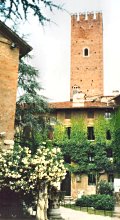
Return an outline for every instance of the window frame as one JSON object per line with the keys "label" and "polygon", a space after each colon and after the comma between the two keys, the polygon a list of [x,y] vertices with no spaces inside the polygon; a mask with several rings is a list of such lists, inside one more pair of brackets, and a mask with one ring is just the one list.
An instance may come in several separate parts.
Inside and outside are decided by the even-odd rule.
{"label": "window frame", "polygon": [[89,126],[88,128],[87,126],[87,139],[90,141],[94,141],[95,139],[94,127],[93,126]]}
{"label": "window frame", "polygon": [[88,110],[87,113],[87,118],[89,119],[94,118],[94,111],[92,110]]}
{"label": "window frame", "polygon": [[114,174],[110,173],[109,175],[108,173],[108,182],[110,183],[114,183]]}
{"label": "window frame", "polygon": [[69,140],[71,137],[71,127],[66,127],[66,133]]}
{"label": "window frame", "polygon": [[110,148],[106,150],[106,154],[107,158],[113,158],[113,152],[112,148]]}
{"label": "window frame", "polygon": [[109,128],[107,131],[106,129],[106,140],[111,140],[112,136],[111,138],[111,132]]}
{"label": "window frame", "polygon": [[92,173],[88,174],[88,185],[92,185],[95,186],[96,184],[96,174],[95,173]]}
{"label": "window frame", "polygon": [[111,119],[111,112],[107,111],[104,113],[104,118],[107,119]]}
{"label": "window frame", "polygon": [[65,119],[71,119],[71,111],[70,110],[66,110],[65,113]]}
{"label": "window frame", "polygon": [[88,159],[89,163],[94,163],[95,159],[95,154],[93,153],[88,153]]}

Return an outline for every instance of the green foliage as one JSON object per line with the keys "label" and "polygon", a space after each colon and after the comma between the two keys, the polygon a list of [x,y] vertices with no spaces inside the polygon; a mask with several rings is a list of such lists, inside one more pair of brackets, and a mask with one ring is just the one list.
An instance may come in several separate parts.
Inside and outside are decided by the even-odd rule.
{"label": "green foliage", "polygon": [[47,123],[45,116],[49,111],[48,106],[47,99],[44,97],[40,95],[41,88],[39,83],[38,80],[39,73],[38,72],[35,68],[30,65],[26,64],[24,60],[21,60],[20,63],[19,67],[18,86],[18,91],[22,92],[22,94],[19,98],[16,105],[16,118],[15,122],[16,128],[15,138],[15,142],[21,145],[22,146],[28,146],[34,153],[41,142],[47,139],[47,135],[49,128],[49,123]]}
{"label": "green foliage", "polygon": [[77,119],[72,119],[71,124],[71,138],[70,136],[71,142],[78,144],[81,144],[86,142],[86,129],[84,121],[82,117],[80,118],[76,120]]}
{"label": "green foliage", "polygon": [[100,181],[98,185],[98,193],[100,194],[111,195],[112,197],[114,189],[113,187],[113,184],[111,183],[109,183],[105,181]]}
{"label": "green foliage", "polygon": [[37,69],[36,69],[32,66],[26,63],[24,59],[21,59],[19,65],[19,73],[18,82],[19,88],[23,90],[23,91],[27,93],[31,93],[35,94],[41,89],[40,85],[36,79],[38,79],[39,75],[39,73]]}
{"label": "green foliage", "polygon": [[80,119],[78,120],[73,119],[71,122],[71,129],[70,140],[69,137],[67,135],[66,127],[62,124],[59,123],[55,125],[54,130],[54,139],[55,143],[60,144],[60,145],[64,143],[67,144],[80,144],[85,143],[86,139],[87,141],[86,137],[85,126],[84,122],[82,118],[78,118]]}
{"label": "green foliage", "polygon": [[66,131],[65,127],[61,124],[56,124],[54,128],[54,139],[55,143],[59,144],[63,143],[63,141],[67,138]]}
{"label": "green foliage", "polygon": [[109,195],[97,195],[98,199],[94,205],[94,208],[97,210],[107,210],[109,211],[112,210],[110,211],[114,210],[115,202],[115,201],[113,197]]}
{"label": "green foliage", "polygon": [[98,196],[96,195],[90,195],[84,196],[84,194],[81,198],[77,199],[75,204],[77,205],[75,206],[86,207],[94,207],[94,205],[97,201],[98,200]]}
{"label": "green foliage", "polygon": [[104,170],[105,171],[112,171],[113,169],[113,163],[108,159],[110,158],[107,158],[106,150],[106,146],[102,144],[97,144],[95,151],[95,162],[97,170],[100,171]]}
{"label": "green foliage", "polygon": [[114,150],[114,160],[115,168],[117,171],[118,173],[120,170],[120,107],[115,113],[112,120],[113,128],[113,135],[114,133],[113,137],[113,141],[112,143]]}
{"label": "green foliage", "polygon": [[107,141],[106,138],[106,133],[108,130],[112,131],[111,126],[112,128],[111,124],[111,120],[109,119],[110,120],[106,120],[103,116],[99,116],[95,121],[95,126],[94,124],[95,130],[95,139],[96,143],[100,143],[106,145],[110,143],[111,143],[112,140]]}
{"label": "green foliage", "polygon": [[113,197],[109,195],[89,195],[91,196],[87,195],[89,196],[83,196],[80,198],[76,200],[76,206],[85,207],[92,207],[96,209],[97,210],[114,210],[115,202]]}
{"label": "green foliage", "polygon": [[45,21],[49,21],[51,20],[47,18],[45,14],[44,16],[44,10],[47,14],[47,8],[52,12],[54,8],[58,9],[62,9],[62,7],[53,3],[52,1],[46,0],[30,0],[32,1],[26,0],[22,1],[14,0],[2,0],[0,3],[0,12],[3,16],[6,19],[10,19],[14,21],[16,20],[14,19],[24,19],[26,20],[32,15],[38,18],[39,22],[43,25]]}
{"label": "green foliage", "polygon": [[92,202],[93,204],[92,199],[90,205],[89,203],[89,198],[93,197],[91,196],[87,197],[89,196],[82,196],[82,197],[76,200],[75,204],[76,206],[85,207],[89,207],[89,204],[91,208]]}
{"label": "green foliage", "polygon": [[[69,156],[69,157],[73,163],[69,165],[69,169],[71,172],[78,173],[88,173],[94,170],[99,173],[101,171],[109,171],[113,170],[113,163],[107,157],[107,152],[106,154],[107,149],[112,148],[112,140],[106,140],[106,131],[110,129],[111,130],[112,125],[110,120],[106,121],[103,117],[99,117],[95,122],[95,141],[91,141],[87,140],[87,131],[85,122],[83,118],[72,118],[71,121],[71,133],[70,138],[69,140],[65,134],[65,128],[62,124],[61,128],[63,128],[61,130],[59,125],[59,131],[57,130],[58,126],[55,126],[55,136],[54,141],[56,143],[61,147],[63,154]],[[92,154],[93,159],[91,162],[89,158]]]}

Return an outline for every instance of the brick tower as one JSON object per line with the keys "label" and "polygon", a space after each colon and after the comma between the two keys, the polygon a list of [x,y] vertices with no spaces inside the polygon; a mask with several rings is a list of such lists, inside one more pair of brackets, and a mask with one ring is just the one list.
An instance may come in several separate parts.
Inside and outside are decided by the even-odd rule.
{"label": "brick tower", "polygon": [[103,95],[103,35],[102,14],[100,13],[82,13],[82,14],[75,15],[77,14],[71,16],[71,67],[70,88],[70,98],[72,101],[73,97],[73,95],[77,92],[81,93],[80,92],[84,93],[86,97],[101,96]]}

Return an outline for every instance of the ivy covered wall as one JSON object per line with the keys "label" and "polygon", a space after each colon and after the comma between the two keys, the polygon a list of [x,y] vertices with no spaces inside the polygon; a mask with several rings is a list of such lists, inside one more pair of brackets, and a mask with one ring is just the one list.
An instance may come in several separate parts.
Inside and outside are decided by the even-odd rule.
{"label": "ivy covered wall", "polygon": [[71,129],[69,137],[68,138],[67,130],[68,128],[61,124],[56,125],[54,128],[54,143],[61,147],[64,155],[66,157],[71,159],[69,160],[75,163],[69,165],[69,168],[71,172],[78,173],[89,173],[89,172],[94,170],[99,171],[103,170],[108,171],[112,171],[113,169],[113,162],[108,152],[112,152],[113,132],[111,120],[106,120],[103,116],[99,116],[98,118],[94,120],[94,133],[95,139],[93,140],[88,140],[88,133],[86,120],[83,119],[85,118],[80,117],[76,119],[77,118],[71,118]]}
{"label": "ivy covered wall", "polygon": [[[53,143],[61,148],[68,167],[68,169],[71,174],[71,195],[76,198],[78,194],[84,191],[86,195],[87,194],[92,194],[96,193],[98,184],[100,180],[106,180],[112,182],[114,181],[114,178],[120,178],[120,123],[120,110],[112,109],[101,109],[85,109],[69,110],[69,114],[67,114],[65,109],[61,110],[62,116],[63,117],[59,117],[61,111],[56,112],[57,124],[54,126]],[[105,112],[106,114],[109,117],[105,117]]]}

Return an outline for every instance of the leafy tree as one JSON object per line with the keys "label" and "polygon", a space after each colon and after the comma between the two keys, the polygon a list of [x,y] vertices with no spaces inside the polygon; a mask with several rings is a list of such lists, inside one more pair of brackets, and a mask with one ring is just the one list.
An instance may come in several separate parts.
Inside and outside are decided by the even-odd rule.
{"label": "leafy tree", "polygon": [[[8,188],[12,190],[12,191],[21,192],[24,199],[24,195],[29,195],[31,192],[34,196],[34,203],[37,199],[37,220],[41,219],[41,215],[39,206],[44,204],[43,203],[43,199],[45,203],[46,199],[48,199],[47,195],[48,191],[47,190],[49,185],[56,187],[66,175],[66,170],[63,162],[64,162],[61,152],[59,148],[53,148],[53,146],[44,143],[44,145],[40,146],[37,150],[35,155],[32,154],[29,148],[25,147],[15,146],[14,148],[10,147],[7,151],[1,147],[0,152],[0,189]],[[41,205],[41,201],[42,199],[42,203]],[[47,198],[44,197],[46,196]]]}
{"label": "leafy tree", "polygon": [[[34,152],[39,145],[41,141],[46,140],[47,136],[47,131],[49,127],[46,120],[45,115],[49,112],[48,105],[47,101],[45,97],[40,95],[41,88],[38,81],[38,72],[35,68],[30,65],[26,64],[24,60],[22,60],[21,59],[19,68],[18,87],[19,89],[22,93],[17,102],[16,113],[16,122],[15,120],[16,127],[15,142],[19,143],[22,146],[28,146]],[[34,145],[34,150],[33,148]]]}
{"label": "leafy tree", "polygon": [[16,17],[18,19],[23,19],[27,20],[29,16],[34,15],[32,16],[36,16],[41,24],[44,24],[45,21],[49,21],[51,20],[47,18],[43,11],[47,10],[47,8],[52,12],[54,8],[59,9],[63,8],[59,5],[54,4],[53,1],[47,0],[20,0],[22,1],[16,0],[1,0],[0,3],[0,12],[4,17],[6,19],[10,19],[14,21]]}
{"label": "leafy tree", "polygon": [[105,181],[101,180],[98,185],[98,194],[102,194],[111,195],[112,197],[114,189],[113,187],[113,184],[111,183],[109,183]]}

